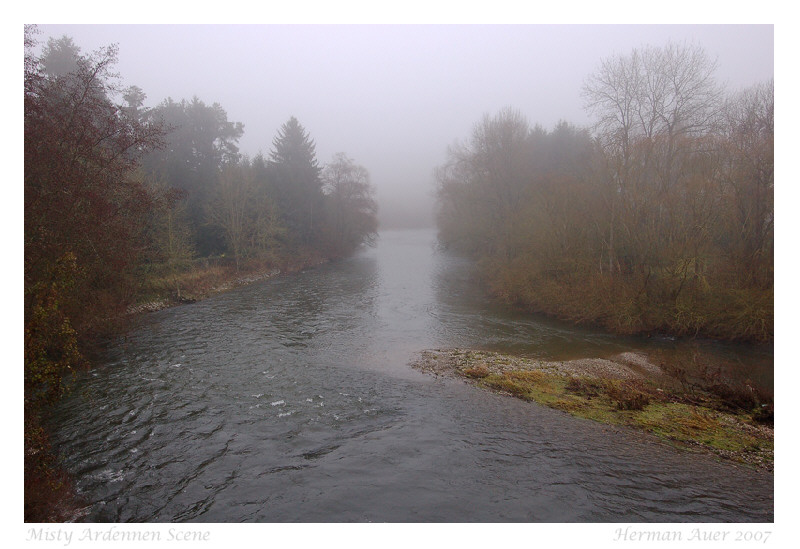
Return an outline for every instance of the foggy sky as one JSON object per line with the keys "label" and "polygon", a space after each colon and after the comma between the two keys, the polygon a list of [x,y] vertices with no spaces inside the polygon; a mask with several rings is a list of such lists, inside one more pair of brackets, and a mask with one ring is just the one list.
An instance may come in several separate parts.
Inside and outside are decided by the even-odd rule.
{"label": "foggy sky", "polygon": [[253,156],[261,151],[268,155],[278,128],[294,115],[315,140],[318,161],[323,165],[340,151],[367,168],[376,187],[384,225],[394,225],[400,213],[423,215],[431,209],[434,167],[444,162],[448,145],[468,137],[473,125],[485,114],[494,114],[504,107],[518,108],[531,122],[550,129],[561,119],[581,126],[590,124],[579,93],[584,80],[598,68],[601,59],[647,45],[664,46],[669,40],[700,45],[718,64],[717,78],[732,91],[765,81],[774,76],[774,34],[772,25],[520,25],[514,26],[366,25],[39,25],[41,42],[69,34],[84,54],[116,42],[120,48],[118,69],[124,85],[139,85],[147,95],[146,106],[154,106],[168,97],[179,100],[196,96],[207,104],[217,102],[226,110],[229,120],[244,123],[245,134],[239,142],[241,152]]}

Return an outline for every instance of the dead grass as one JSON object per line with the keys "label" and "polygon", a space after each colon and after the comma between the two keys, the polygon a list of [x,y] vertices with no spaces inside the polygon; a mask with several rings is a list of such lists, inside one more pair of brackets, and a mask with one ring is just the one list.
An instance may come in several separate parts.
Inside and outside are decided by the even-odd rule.
{"label": "dead grass", "polygon": [[162,308],[177,304],[202,300],[219,292],[282,274],[294,273],[323,263],[325,259],[317,252],[307,250],[292,257],[242,260],[238,268],[232,259],[217,258],[213,260],[198,259],[176,275],[165,271],[162,267],[156,266],[142,276],[142,283],[134,311],[144,311]]}
{"label": "dead grass", "polygon": [[464,368],[463,373],[468,377],[478,379],[484,378],[490,375],[488,368],[484,364],[479,364],[472,367]]}

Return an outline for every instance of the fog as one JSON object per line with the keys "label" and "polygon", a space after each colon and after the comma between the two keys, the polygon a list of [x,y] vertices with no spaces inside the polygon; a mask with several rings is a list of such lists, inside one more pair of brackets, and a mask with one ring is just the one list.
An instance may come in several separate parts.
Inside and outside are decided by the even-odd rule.
{"label": "fog", "polygon": [[[612,520],[620,509],[598,502],[583,483],[550,481],[605,476],[614,442],[587,450],[584,433],[565,438],[556,460],[492,459],[491,453],[459,462],[450,475],[465,482],[430,484],[409,452],[392,461],[383,458],[398,447],[397,433],[450,450],[475,436],[475,426],[496,425],[530,447],[530,422],[505,418],[506,405],[492,399],[484,417],[450,413],[463,396],[405,376],[409,357],[430,348],[471,347],[540,358],[599,358],[623,350],[659,366],[681,394],[657,394],[649,381],[568,384],[569,408],[587,413],[578,393],[631,420],[654,398],[659,405],[705,402],[713,419],[747,426],[733,442],[716,438],[710,452],[760,468],[758,497],[724,486],[707,506],[690,481],[696,455],[675,468],[675,482],[644,488],[612,478],[611,495],[636,517],[716,518],[716,508],[746,517],[772,515],[774,388],[794,386],[772,372],[776,309],[796,312],[798,283],[783,283],[775,300],[775,231],[785,235],[793,200],[775,199],[774,118],[775,35],[791,40],[779,25],[667,25],[527,24],[431,25],[279,24],[281,6],[214,5],[216,21],[272,19],[273,24],[44,24],[40,21],[86,21],[90,16],[139,21],[175,10],[173,5],[48,6],[25,26],[23,187],[24,243],[24,349],[26,522],[105,520],[296,520],[319,517],[372,520],[383,502],[398,520],[537,520],[564,515],[568,520]],[[59,402],[77,372],[108,356],[136,379],[104,376],[102,366],[85,379],[112,387],[108,400],[141,408],[140,389],[168,392],[155,419],[196,399],[139,375],[141,365],[178,362],[200,342],[199,354],[224,369],[227,383],[264,366],[297,391],[282,394],[281,383],[264,382],[282,407],[314,392],[313,407],[273,410],[234,456],[212,449],[204,431],[177,441],[126,437],[132,452],[111,435],[93,440],[83,420],[70,432],[69,410],[86,419],[83,390]],[[626,452],[622,441],[619,477],[662,474],[658,453]],[[494,387],[526,397],[538,392],[531,377],[506,371]],[[102,465],[122,452],[132,460],[112,475],[125,481],[109,491],[107,476],[86,465],[86,456]],[[150,325],[165,346],[151,359],[129,348]],[[538,469],[546,482],[509,497],[495,479],[535,478]],[[164,138],[161,124],[139,108],[141,96],[118,93],[131,85],[147,94],[143,105],[183,130]],[[665,20],[700,12],[699,2],[650,5]],[[199,404],[241,416],[242,404],[224,399]],[[738,21],[776,19],[769,7],[758,6]],[[277,442],[274,467],[264,473],[263,443]],[[245,338],[195,338],[204,325]],[[416,449],[438,483],[440,467],[423,445]],[[177,21],[207,16],[196,6],[180,6]],[[507,20],[525,21],[502,2],[489,5]],[[637,4],[623,13],[613,1],[593,9],[643,16]],[[322,413],[314,384],[334,390]],[[211,448],[213,464],[202,455],[176,460],[194,448]],[[698,352],[706,344],[720,351],[719,366]],[[781,130],[793,102],[778,96]],[[112,414],[94,433],[120,431]],[[478,378],[485,365],[474,361],[460,373]],[[189,469],[149,467],[152,456]],[[727,364],[742,372],[741,382],[727,384]],[[254,342],[265,362],[238,352]],[[590,18],[578,2],[556,8]],[[261,304],[241,285],[259,281]],[[150,321],[138,322],[144,312],[174,307]],[[780,90],[790,90],[790,70],[779,73]],[[562,468],[572,448],[581,457],[571,469]],[[384,4],[373,9],[408,17],[399,7]],[[104,69],[116,50],[115,83]],[[236,156],[272,155],[270,165]],[[444,411],[443,422],[428,424],[429,411]],[[472,9],[452,3],[456,21]],[[693,427],[685,440],[709,443]],[[433,230],[384,232],[378,230],[435,226]],[[334,496],[307,506],[315,491]],[[321,477],[333,479],[332,491],[314,484]],[[586,112],[584,96],[593,100],[595,115]],[[486,491],[487,506],[469,499]],[[441,179],[435,216],[436,168]],[[368,408],[351,405],[359,392]],[[606,123],[589,133],[594,116]],[[302,3],[312,21],[323,17]],[[384,430],[388,444],[372,444]],[[470,147],[472,129],[483,140]],[[779,53],[793,51],[779,39]]]}
{"label": "fog", "polygon": [[119,45],[118,71],[124,85],[138,85],[147,95],[146,106],[154,106],[169,97],[179,101],[196,96],[207,104],[220,103],[230,120],[244,123],[245,133],[239,143],[242,154],[268,153],[279,126],[294,115],[315,140],[318,161],[323,165],[341,151],[368,170],[377,191],[382,227],[431,225],[433,169],[444,161],[448,145],[468,137],[471,127],[485,114],[494,114],[505,106],[520,110],[531,122],[549,129],[561,119],[582,126],[592,122],[582,106],[581,85],[604,58],[647,45],[662,46],[669,41],[698,44],[718,63],[717,77],[733,91],[774,77],[774,33],[772,25],[446,25],[39,25],[41,42],[69,34],[84,54],[113,43]]}

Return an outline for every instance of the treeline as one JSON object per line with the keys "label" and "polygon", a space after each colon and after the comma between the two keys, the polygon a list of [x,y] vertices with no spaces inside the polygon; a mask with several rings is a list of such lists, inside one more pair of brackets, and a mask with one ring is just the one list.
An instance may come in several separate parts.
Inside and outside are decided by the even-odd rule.
{"label": "treeline", "polygon": [[606,60],[584,83],[583,96],[597,123],[590,131],[562,121],[551,131],[531,126],[520,112],[509,108],[476,124],[469,140],[450,149],[447,162],[437,170],[439,241],[476,258],[490,290],[512,304],[578,322],[598,323],[618,333],[662,332],[760,342],[773,340],[773,255],[774,217],[773,190],[774,94],[772,81],[729,95],[714,80],[715,65],[699,47],[670,44],[662,48],[650,47]]}
{"label": "treeline", "polygon": [[26,442],[26,520],[49,520],[54,489],[64,480],[54,475],[39,418],[42,407],[59,399],[72,372],[84,364],[87,351],[99,335],[116,329],[130,306],[159,279],[169,279],[176,298],[181,299],[181,277],[202,257],[243,266],[267,268],[310,258],[339,258],[374,238],[377,230],[377,207],[367,171],[342,153],[323,166],[317,162],[314,141],[293,116],[279,129],[268,155],[246,158],[237,147],[244,130],[242,123],[229,121],[223,107],[195,99],[178,101],[167,99],[154,108],[144,108],[145,93],[136,86],[123,88],[113,71],[117,54],[115,45],[85,56],[69,37],[50,39],[37,54],[36,27],[26,27],[24,73],[24,358]]}

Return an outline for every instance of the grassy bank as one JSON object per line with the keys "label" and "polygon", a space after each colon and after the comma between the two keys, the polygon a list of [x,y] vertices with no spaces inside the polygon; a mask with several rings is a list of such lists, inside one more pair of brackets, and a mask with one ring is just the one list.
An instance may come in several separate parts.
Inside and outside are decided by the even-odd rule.
{"label": "grassy bank", "polygon": [[718,382],[686,386],[670,375],[669,369],[652,363],[643,355],[626,353],[607,359],[588,359],[558,362],[541,361],[481,351],[463,350],[438,350],[425,352],[412,364],[415,368],[431,374],[457,377],[484,388],[550,407],[585,419],[643,430],[684,449],[709,452],[721,457],[772,472],[774,460],[774,441],[771,396],[745,386]]}
{"label": "grassy bank", "polygon": [[237,264],[232,258],[223,257],[198,259],[180,269],[171,269],[164,265],[147,267],[143,272],[141,287],[135,304],[128,311],[135,314],[152,311],[184,303],[195,302],[224,291],[284,274],[295,273],[321,264],[329,260],[317,252],[310,249],[290,256],[241,261]]}

